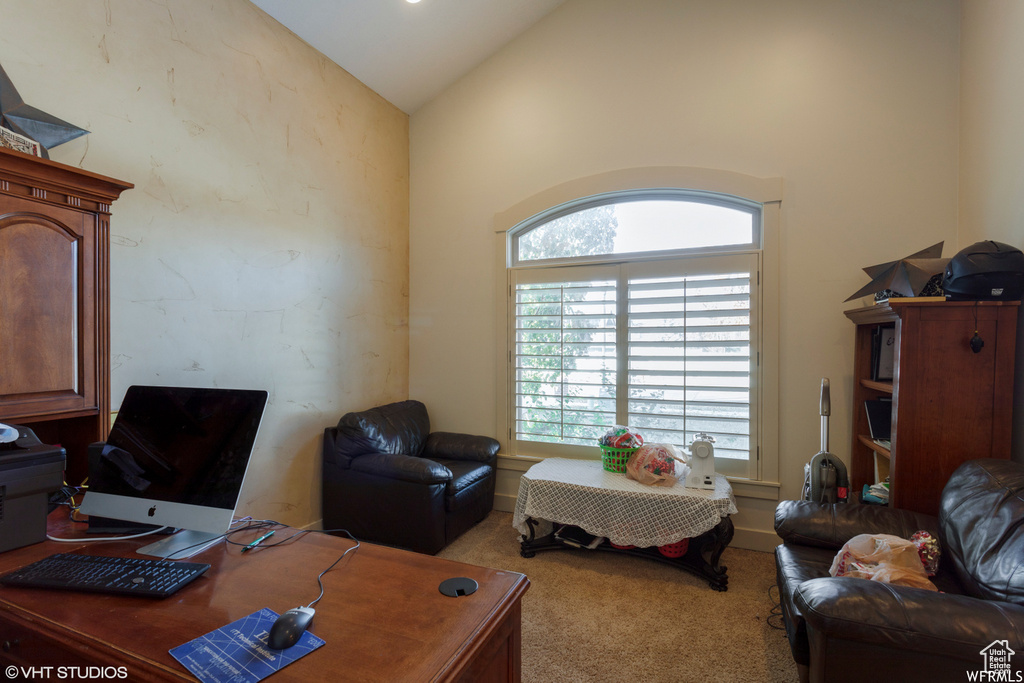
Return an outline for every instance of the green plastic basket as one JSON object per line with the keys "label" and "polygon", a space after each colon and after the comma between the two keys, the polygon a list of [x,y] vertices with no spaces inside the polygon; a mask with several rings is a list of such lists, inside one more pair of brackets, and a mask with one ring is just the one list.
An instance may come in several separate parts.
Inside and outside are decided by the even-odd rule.
{"label": "green plastic basket", "polygon": [[631,455],[639,449],[637,448],[615,448],[603,445],[599,445],[602,451],[602,462],[604,470],[617,473],[622,473],[626,472],[626,465]]}

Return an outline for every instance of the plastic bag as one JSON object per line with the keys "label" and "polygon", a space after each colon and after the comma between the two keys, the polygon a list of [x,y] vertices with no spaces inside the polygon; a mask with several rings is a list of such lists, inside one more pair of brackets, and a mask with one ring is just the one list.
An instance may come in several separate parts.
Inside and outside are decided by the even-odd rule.
{"label": "plastic bag", "polygon": [[643,437],[631,428],[627,426],[619,426],[617,425],[603,435],[598,444],[610,447],[623,449],[632,448],[637,448],[643,444]]}
{"label": "plastic bag", "polygon": [[682,467],[683,458],[677,448],[670,444],[658,444],[650,443],[642,446],[630,456],[626,466],[626,474],[628,478],[633,479],[644,485],[660,485],[671,486],[677,481],[677,470]]}
{"label": "plastic bag", "polygon": [[842,576],[865,579],[887,583],[915,587],[933,591],[938,590],[929,580],[919,555],[917,546],[911,541],[890,535],[878,535],[862,534],[852,538],[840,550],[834,559],[829,572],[831,576]]}
{"label": "plastic bag", "polygon": [[919,531],[911,536],[911,540],[916,546],[923,565],[928,576],[934,576],[938,571],[940,559],[940,549],[939,542],[928,531]]}

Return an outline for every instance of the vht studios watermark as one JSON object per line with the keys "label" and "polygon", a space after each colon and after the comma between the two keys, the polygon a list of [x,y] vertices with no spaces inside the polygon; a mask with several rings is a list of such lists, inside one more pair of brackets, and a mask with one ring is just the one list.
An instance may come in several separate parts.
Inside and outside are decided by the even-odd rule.
{"label": "vht studios watermark", "polygon": [[1008,682],[1017,683],[1024,682],[1024,672],[1014,667],[1011,661],[1016,652],[1009,647],[1009,643],[1006,639],[994,641],[979,652],[983,659],[983,667],[979,670],[967,672],[968,681],[976,681],[980,683]]}
{"label": "vht studios watermark", "polygon": [[10,665],[5,668],[6,679],[13,680],[64,680],[75,681],[109,679],[128,679],[127,667],[99,666],[20,666]]}

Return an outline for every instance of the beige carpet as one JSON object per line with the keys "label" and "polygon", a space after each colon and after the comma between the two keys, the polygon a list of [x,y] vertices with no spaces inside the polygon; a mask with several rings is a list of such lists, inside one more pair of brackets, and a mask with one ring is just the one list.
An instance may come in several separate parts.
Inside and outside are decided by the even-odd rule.
{"label": "beige carpet", "polygon": [[770,627],[767,622],[772,606],[768,588],[774,584],[774,558],[772,554],[729,548],[721,561],[728,567],[729,591],[717,593],[702,579],[659,562],[598,551],[574,550],[545,551],[529,559],[519,556],[519,534],[512,528],[512,513],[495,512],[440,553],[439,557],[526,574],[532,583],[523,600],[522,670],[525,683],[558,683],[578,681],[683,682],[697,681],[792,682],[799,680],[784,632]]}

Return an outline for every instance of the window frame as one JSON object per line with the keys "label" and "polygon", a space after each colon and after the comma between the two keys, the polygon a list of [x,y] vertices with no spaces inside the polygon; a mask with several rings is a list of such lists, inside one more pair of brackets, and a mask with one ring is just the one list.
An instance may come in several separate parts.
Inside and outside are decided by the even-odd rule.
{"label": "window frame", "polygon": [[[730,476],[737,494],[768,499],[776,498],[779,485],[778,426],[779,249],[782,193],[781,178],[758,178],[721,170],[678,167],[654,167],[610,172],[570,181],[537,194],[494,217],[497,274],[496,309],[496,425],[500,445],[499,468],[521,471],[548,455],[525,455],[512,449],[514,420],[513,390],[514,296],[511,273],[515,232],[591,206],[613,203],[623,197],[663,199],[685,197],[692,201],[713,202],[717,200],[730,207],[758,205],[760,209],[760,250],[752,250],[746,245],[678,250],[670,252],[631,252],[607,258],[579,257],[528,261],[538,267],[574,264],[665,260],[710,253],[757,252],[760,283],[756,290],[760,344],[756,403],[759,409],[750,419],[756,422],[757,442],[751,444],[752,465],[748,476]],[[599,451],[595,448],[591,458],[599,459]]]}
{"label": "window frame", "polygon": [[[642,190],[625,190],[603,193],[567,202],[531,217],[508,230],[509,244],[509,268],[535,267],[593,263],[609,263],[617,260],[634,261],[706,254],[758,251],[762,250],[763,218],[763,208],[761,203],[740,197],[713,192],[679,188],[653,188]],[[753,215],[752,242],[742,244],[674,249],[546,259],[519,260],[518,242],[521,237],[542,225],[577,212],[608,205],[645,201],[669,201],[690,202],[749,212]]]}
{"label": "window frame", "polygon": [[[510,325],[509,387],[513,394],[509,400],[510,419],[509,444],[514,451],[536,457],[571,457],[589,459],[596,457],[595,444],[584,445],[548,442],[541,440],[520,439],[519,398],[532,394],[521,394],[518,372],[524,367],[518,359],[533,357],[518,355],[518,345],[524,343],[518,336],[525,329],[518,323],[520,286],[572,283],[614,283],[616,312],[612,315],[613,327],[603,329],[615,338],[615,417],[612,424],[629,424],[644,431],[633,418],[630,406],[634,401],[633,390],[642,387],[632,381],[637,369],[630,367],[633,356],[632,332],[641,329],[633,325],[633,312],[630,307],[633,281],[651,278],[676,277],[697,278],[727,272],[744,272],[750,276],[749,343],[752,352],[747,365],[751,385],[747,396],[753,413],[747,416],[751,456],[747,459],[724,459],[719,462],[719,470],[730,475],[749,479],[755,475],[758,431],[758,410],[760,369],[755,352],[760,342],[758,335],[760,328],[756,279],[760,268],[759,254],[755,251],[680,256],[677,252],[666,250],[666,258],[628,259],[605,263],[509,268],[509,277],[512,315]],[[568,386],[585,386],[571,382]],[[573,330],[571,325],[561,330]]]}

